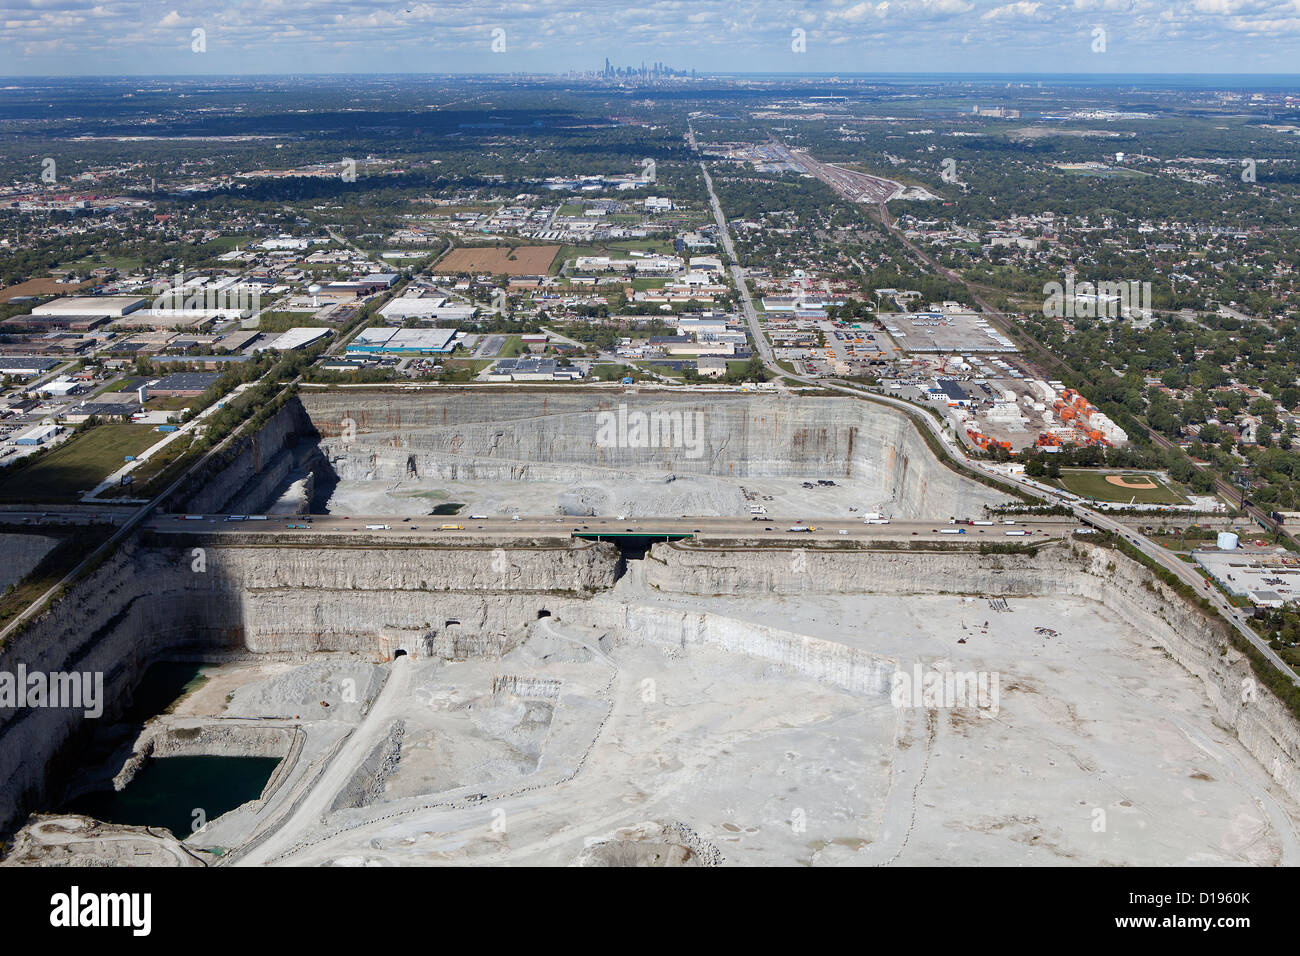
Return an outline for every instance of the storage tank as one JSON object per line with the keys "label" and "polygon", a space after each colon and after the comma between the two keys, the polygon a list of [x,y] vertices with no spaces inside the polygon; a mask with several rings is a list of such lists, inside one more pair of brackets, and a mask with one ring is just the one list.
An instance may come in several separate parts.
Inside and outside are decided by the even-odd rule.
{"label": "storage tank", "polygon": [[1236,533],[1228,532],[1219,532],[1217,536],[1217,545],[1219,549],[1227,551],[1237,549],[1239,542],[1239,537]]}

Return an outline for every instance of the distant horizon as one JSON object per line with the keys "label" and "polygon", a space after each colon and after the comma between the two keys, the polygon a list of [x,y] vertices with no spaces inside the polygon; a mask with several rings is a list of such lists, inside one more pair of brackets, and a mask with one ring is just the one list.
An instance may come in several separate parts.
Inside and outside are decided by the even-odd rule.
{"label": "distant horizon", "polygon": [[[631,6],[620,0],[534,0],[527,4],[464,0],[298,0],[291,4],[180,0],[0,0],[0,56],[12,76],[339,75],[558,75],[599,70],[606,56],[618,65],[662,60],[675,69],[722,76],[911,74],[919,63],[987,74],[990,63],[1004,67],[1006,75],[1047,76],[1066,66],[1072,75],[1287,75],[1300,60],[1300,8],[1295,0],[800,0],[646,0]],[[816,63],[816,72],[791,68]]]}
{"label": "distant horizon", "polygon": [[[867,79],[878,77],[980,79],[1034,79],[1148,78],[1215,79],[1227,78],[1290,79],[1300,81],[1300,72],[1182,71],[1155,71],[1139,72],[1119,70],[1086,72],[1036,71],[863,71],[695,70],[696,79],[719,78],[761,78],[766,77],[828,79],[844,78]],[[46,81],[50,80],[195,79],[279,79],[301,77],[409,77],[485,78],[550,77],[562,78],[587,74],[599,75],[599,68],[574,68],[561,70],[457,71],[374,71],[364,70],[267,72],[263,73],[207,72],[16,74],[0,74],[0,82]],[[692,72],[692,67],[670,67],[679,74]]]}

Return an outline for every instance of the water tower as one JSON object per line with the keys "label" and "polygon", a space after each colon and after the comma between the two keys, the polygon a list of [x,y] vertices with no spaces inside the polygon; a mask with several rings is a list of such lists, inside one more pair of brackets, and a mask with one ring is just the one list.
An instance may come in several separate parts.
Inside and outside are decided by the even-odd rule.
{"label": "water tower", "polygon": [[308,290],[312,297],[312,301],[311,303],[313,308],[319,308],[317,295],[322,290],[322,286],[318,284],[312,284]]}

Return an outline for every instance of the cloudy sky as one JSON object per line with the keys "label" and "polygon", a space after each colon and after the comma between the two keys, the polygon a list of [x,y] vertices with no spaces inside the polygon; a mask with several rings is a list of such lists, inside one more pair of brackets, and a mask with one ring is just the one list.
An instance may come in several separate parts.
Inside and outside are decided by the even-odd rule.
{"label": "cloudy sky", "polygon": [[0,75],[400,72],[544,72],[599,68],[607,55],[618,64],[660,60],[677,68],[731,72],[1123,72],[1300,73],[1300,0],[877,0],[518,0],[514,2],[342,0],[0,0]]}

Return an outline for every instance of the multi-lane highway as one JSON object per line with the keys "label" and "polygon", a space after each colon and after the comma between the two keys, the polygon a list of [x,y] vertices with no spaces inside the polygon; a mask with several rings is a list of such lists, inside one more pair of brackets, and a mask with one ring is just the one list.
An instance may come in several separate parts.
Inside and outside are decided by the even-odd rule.
{"label": "multi-lane highway", "polygon": [[642,517],[590,516],[495,516],[480,518],[429,516],[400,518],[389,515],[284,515],[266,516],[190,515],[154,515],[145,528],[160,534],[263,534],[284,535],[338,533],[377,535],[397,541],[411,537],[449,539],[491,536],[522,537],[559,537],[609,535],[667,536],[688,535],[698,539],[734,539],[739,536],[770,535],[794,539],[877,540],[907,538],[960,541],[976,540],[1039,541],[1071,533],[1078,525],[1057,520],[1005,521],[970,524],[928,520],[891,521],[872,524],[861,518],[708,516]]}

